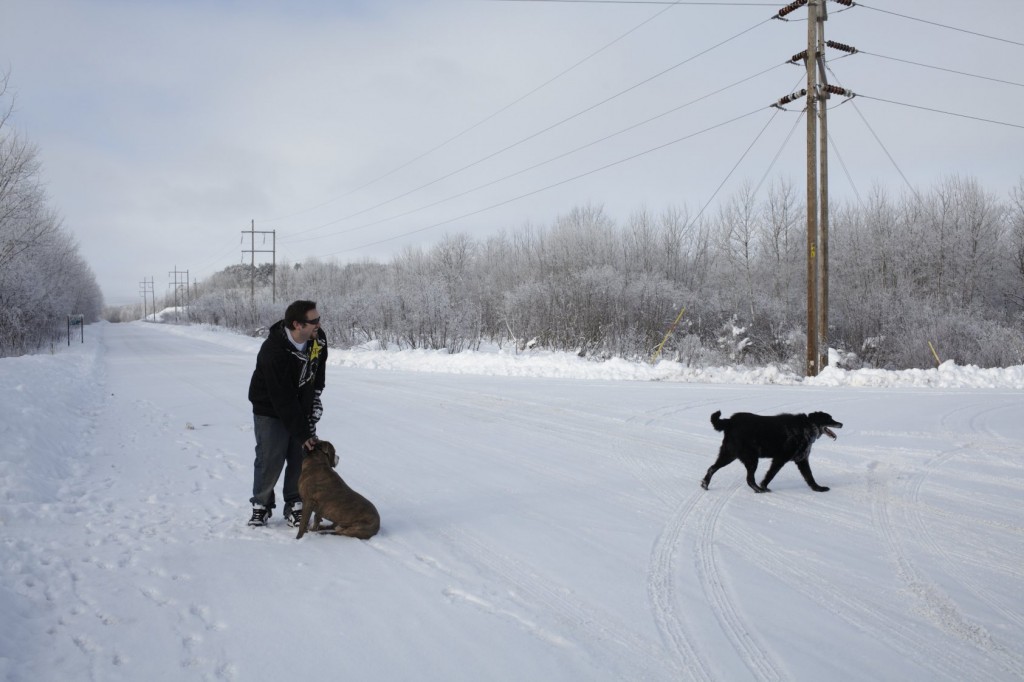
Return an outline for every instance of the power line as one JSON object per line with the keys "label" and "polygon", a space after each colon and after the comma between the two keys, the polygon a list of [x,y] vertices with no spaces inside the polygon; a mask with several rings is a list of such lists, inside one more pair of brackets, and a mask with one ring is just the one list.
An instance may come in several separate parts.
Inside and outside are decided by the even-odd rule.
{"label": "power line", "polygon": [[204,262],[200,263],[199,267],[196,268],[197,272],[203,272],[207,267],[212,267],[216,264],[223,262],[228,256],[236,252],[236,247],[232,245],[229,249],[219,256],[214,257]]}
{"label": "power line", "polygon": [[[698,220],[714,199],[756,143],[760,138],[779,112],[780,111],[786,111],[780,107],[773,107],[775,110],[772,116],[743,153],[723,180],[711,195],[708,200],[701,209],[690,222],[691,225]],[[786,139],[777,151],[774,158],[770,163],[768,169],[755,189],[754,194],[756,195],[771,169],[777,161],[796,128],[794,125]],[[797,120],[797,124],[802,117],[802,114]]]}
{"label": "power line", "polygon": [[863,50],[858,50],[857,53],[873,56],[879,58],[913,65],[917,66],[956,74],[985,80],[1020,87],[1024,87],[1024,83],[1015,82],[952,69],[922,63],[904,59],[873,53]]}
{"label": "power line", "polygon": [[341,196],[302,210],[262,222],[272,222],[304,213],[314,210],[348,197],[394,174],[444,147],[479,127],[546,87],[625,38],[671,9],[671,6],[657,12],[647,19],[641,22],[577,62],[474,124],[406,162],[379,176],[357,187]]}
{"label": "power line", "polygon": [[855,6],[923,23],[984,38],[1024,47],[1024,42],[1020,42],[965,29],[919,18],[873,7],[855,1]]}
{"label": "power line", "polygon": [[903,180],[906,185],[920,202],[921,199],[916,190],[909,181],[899,165],[863,114],[855,103],[852,105],[860,118],[891,163]]}
{"label": "power line", "polygon": [[[948,111],[860,94],[851,93],[851,97],[844,101],[852,102],[853,96],[882,102],[966,119],[1024,129],[1023,125]],[[852,53],[863,54],[938,70],[1017,86],[1024,86],[1024,84],[992,78],[946,68],[876,54],[862,50],[846,50]],[[921,198],[909,181],[899,165],[881,140],[857,105],[853,103],[854,108],[871,134],[879,145],[903,180],[906,185],[921,203]],[[844,161],[840,155],[840,162],[855,194],[860,202],[860,195]],[[838,84],[839,80],[830,66],[828,69]],[[940,24],[936,24],[948,28],[954,28]],[[855,3],[859,6],[865,6]],[[895,14],[891,12],[886,13]]]}
{"label": "power line", "polygon": [[[806,106],[800,113],[790,131],[780,146],[762,177],[755,188],[753,193],[756,195],[767,178],[774,166],[778,161],[796,130],[806,111]],[[778,110],[789,111],[777,104],[773,106]],[[802,79],[802,76],[794,86],[794,90]]]}
{"label": "power line", "polygon": [[858,93],[857,97],[896,105],[906,107],[967,119],[1015,128],[1024,129],[1024,125],[953,112],[946,111],[934,108],[900,102]]}
{"label": "power line", "polygon": [[869,131],[881,148],[908,188],[913,193],[919,204],[923,204],[921,196],[909,181],[902,169],[865,117],[858,106],[854,102],[853,107]]}
{"label": "power line", "polygon": [[317,230],[364,214],[410,195],[480,164],[554,129],[630,92],[750,32],[772,20],[770,17],[698,53],[613,95],[520,140],[460,168],[403,193],[356,212],[311,228],[296,232],[291,236],[296,236]]}
{"label": "power line", "polygon": [[[856,104],[851,98],[846,101],[850,101],[854,109],[868,130],[880,147],[902,179],[905,184],[917,200],[919,204],[922,204],[922,199],[917,191],[909,181],[899,165]],[[827,67],[829,72],[834,78],[836,82],[841,84],[837,76],[831,67]],[[859,193],[857,195],[859,199]]]}
{"label": "power line", "polygon": [[779,3],[753,2],[732,2],[688,1],[682,0],[675,2],[671,0],[489,0],[493,2],[518,2],[584,4],[610,4],[633,5],[643,5],[648,4],[657,5],[712,6],[718,7],[741,6],[765,6],[776,7]]}
{"label": "power line", "polygon": [[740,80],[642,121],[536,164],[464,191],[408,211],[355,227],[305,239],[289,240],[291,244],[350,233],[396,219],[404,217],[486,188],[561,159],[635,129],[692,105],[765,74],[786,64],[781,63]]}
{"label": "power line", "polygon": [[858,205],[863,205],[863,201],[851,174],[835,141],[830,132],[829,131],[828,137],[830,148],[836,155],[839,159],[840,164],[857,200]]}
{"label": "power line", "polygon": [[691,225],[698,220],[727,182],[758,141],[781,110],[775,107],[771,117],[757,134],[754,139],[733,166],[722,181],[711,195],[708,200],[701,209],[690,222]]}
{"label": "power line", "polygon": [[783,142],[780,146],[754,190],[754,194],[756,195],[766,180],[785,149],[788,145],[793,135],[797,129],[806,112],[806,108],[800,112],[800,113]]}
{"label": "power line", "polygon": [[397,239],[419,233],[466,218],[474,216],[554,188],[627,162],[738,121],[762,111],[765,107],[760,107],[755,110],[682,137],[608,164],[520,195],[465,214],[383,239],[322,255],[331,256],[392,241]]}

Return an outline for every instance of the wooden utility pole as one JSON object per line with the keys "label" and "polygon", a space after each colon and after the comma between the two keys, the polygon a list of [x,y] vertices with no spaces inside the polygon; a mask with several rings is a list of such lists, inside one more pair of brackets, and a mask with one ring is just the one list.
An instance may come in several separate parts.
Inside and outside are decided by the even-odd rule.
{"label": "wooden utility pole", "polygon": [[808,0],[808,14],[807,49],[805,60],[807,79],[807,127],[806,140],[807,174],[806,188],[807,198],[807,320],[806,345],[806,376],[816,376],[819,370],[818,341],[818,266],[817,260],[818,238],[818,157],[817,149],[818,121],[817,113],[819,96],[817,76],[818,72],[818,61],[817,57],[819,28],[818,13],[820,0]]}
{"label": "wooden utility pole", "polygon": [[[854,55],[857,51],[855,47],[825,40],[824,23],[827,19],[826,0],[795,0],[777,13],[777,18],[781,19],[806,4],[808,11],[807,50],[792,57],[791,62],[796,63],[804,59],[808,83],[805,89],[782,98],[774,106],[781,107],[806,95],[807,131],[806,152],[807,174],[807,335],[806,376],[816,376],[828,363],[829,244],[828,159],[827,102],[831,93],[852,99],[854,92],[828,83],[825,56],[826,45]],[[833,0],[840,4],[852,7],[854,0]]]}
{"label": "wooden utility pole", "polygon": [[147,282],[145,280],[140,283],[140,294],[143,298],[144,310],[143,321],[148,317],[148,296],[147,292],[146,287]]}
{"label": "wooden utility pole", "polygon": [[185,309],[186,322],[189,320],[188,310],[189,304],[188,277],[188,270],[184,271],[178,271],[176,265],[174,270],[168,273],[169,277],[173,275],[174,279],[173,287],[174,289],[174,299],[175,323],[178,323],[179,294],[182,283],[178,275],[184,275],[184,282],[186,289],[185,295],[183,301]]}
{"label": "wooden utility pole", "polygon": [[825,63],[825,50],[826,46],[824,26],[828,18],[825,0],[819,0],[820,4],[817,17],[818,33],[814,63],[819,75],[818,83],[819,123],[819,211],[818,242],[817,337],[816,345],[818,356],[815,375],[828,365],[829,244],[828,156],[827,116],[829,93]]}
{"label": "wooden utility pole", "polygon": [[[250,234],[250,249],[241,251],[243,254],[248,252],[251,256],[251,300],[254,301],[255,291],[255,253],[272,253],[272,302],[276,304],[276,231],[256,231],[254,227],[254,220],[251,220],[251,227],[249,231],[242,231],[242,234]],[[272,235],[272,249],[255,250],[255,234]]]}
{"label": "wooden utility pole", "polygon": [[155,315],[155,291],[153,277],[148,280],[144,279],[140,284],[140,293],[143,298],[144,304],[144,315],[143,320],[148,320],[148,301],[150,296],[152,296],[153,304],[153,312]]}

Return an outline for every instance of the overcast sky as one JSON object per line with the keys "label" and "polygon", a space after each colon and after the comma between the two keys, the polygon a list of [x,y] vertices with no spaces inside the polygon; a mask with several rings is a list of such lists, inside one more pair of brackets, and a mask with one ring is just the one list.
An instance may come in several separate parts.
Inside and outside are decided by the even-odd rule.
{"label": "overcast sky", "polygon": [[[688,4],[474,0],[305,0],[301,2],[167,0],[0,0],[0,69],[8,69],[15,110],[9,125],[38,145],[51,201],[79,242],[109,304],[140,301],[140,282],[153,277],[158,294],[167,291],[175,268],[197,279],[250,258],[247,230],[276,231],[277,261],[388,259],[408,244],[432,244],[448,233],[487,234],[547,224],[576,205],[597,204],[623,224],[634,211],[686,207],[692,214],[766,178],[790,180],[803,198],[805,129],[799,101],[781,112],[770,104],[804,85],[803,67],[784,63],[807,46],[806,9],[789,14],[790,21],[769,20],[786,2]],[[1002,199],[1024,175],[1024,1],[1015,0],[871,0],[850,10],[830,1],[826,37],[871,54],[828,53],[833,80],[860,95],[851,101],[831,100],[831,196],[838,201],[856,201],[878,185],[898,195],[908,185],[927,190],[951,174],[969,175]],[[271,238],[258,235],[256,250],[271,249]],[[1012,124],[1000,126],[926,108]]]}

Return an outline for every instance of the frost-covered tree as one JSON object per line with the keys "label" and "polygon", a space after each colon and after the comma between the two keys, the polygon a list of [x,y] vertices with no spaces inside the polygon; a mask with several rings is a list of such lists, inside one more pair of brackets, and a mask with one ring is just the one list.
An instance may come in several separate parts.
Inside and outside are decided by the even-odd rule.
{"label": "frost-covered tree", "polygon": [[1022,177],[1011,193],[1008,215],[1008,234],[1010,269],[1010,276],[1006,286],[1005,296],[1017,310],[1018,314],[1024,311],[1024,177]]}
{"label": "frost-covered tree", "polygon": [[[271,305],[266,283],[253,302],[236,294],[243,271],[220,273],[205,284],[192,310],[240,320],[248,330],[279,318],[285,302],[299,297],[317,299],[331,342],[342,346],[372,342],[388,347],[466,349],[488,341],[522,350],[539,347],[574,351],[587,356],[646,358],[664,338],[662,356],[690,363],[779,363],[801,368],[806,317],[804,209],[790,184],[779,181],[760,197],[747,186],[725,201],[714,218],[693,220],[684,209],[670,208],[657,215],[639,208],[620,226],[598,206],[580,206],[556,217],[549,226],[526,226],[478,240],[467,234],[446,235],[432,246],[407,248],[388,263],[337,263],[312,260],[278,269],[278,305]],[[970,179],[950,178],[923,192],[912,190],[896,196],[876,187],[861,204],[833,204],[829,340],[851,364],[917,368],[932,364],[929,340],[947,357],[967,364],[1019,363],[1024,279],[1024,180],[1006,203],[987,193]],[[666,340],[666,332],[685,306],[679,326]]]}
{"label": "frost-covered tree", "polygon": [[[59,217],[49,206],[40,178],[40,165],[37,148],[9,126],[10,103],[0,113],[0,356],[26,353],[48,346],[66,333],[67,316],[82,314],[87,323],[97,321],[103,306],[102,296],[91,270],[79,254],[77,243],[62,225]],[[0,78],[0,105],[4,102],[7,76]]]}

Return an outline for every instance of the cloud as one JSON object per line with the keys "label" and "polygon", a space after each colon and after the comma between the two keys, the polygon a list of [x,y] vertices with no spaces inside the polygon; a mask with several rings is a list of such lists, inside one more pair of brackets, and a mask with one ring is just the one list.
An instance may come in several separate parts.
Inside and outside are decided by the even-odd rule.
{"label": "cloud", "polygon": [[[801,84],[801,67],[781,65],[806,41],[806,23],[769,21],[771,8],[496,2],[153,2],[43,0],[6,7],[0,35],[18,105],[13,124],[40,147],[49,192],[110,299],[134,299],[138,281],[180,268],[202,277],[242,259],[239,232],[250,227],[277,230],[282,260],[334,253],[338,258],[386,257],[408,243],[429,242],[448,232],[480,233],[546,222],[579,204],[600,203],[620,222],[636,209],[687,205],[694,214],[722,188],[717,200],[769,172],[803,184],[804,135],[796,111],[774,114],[768,105]],[[862,194],[876,181],[899,193],[904,185],[888,154],[913,184],[926,187],[948,172],[973,175],[993,191],[1004,192],[1020,178],[1021,130],[880,103],[864,97],[832,110],[829,127],[835,144],[832,185],[834,199],[856,199],[839,158]],[[1019,47],[856,7],[830,13],[828,35],[871,51],[1015,81]],[[857,93],[1020,123],[1024,100],[1020,88],[860,55],[831,61],[837,79]],[[995,35],[1024,19],[1024,7],[1002,8],[999,16],[908,0],[900,12]],[[703,96],[778,65],[776,69],[708,98]],[[720,128],[712,127],[758,109],[757,114]]]}

